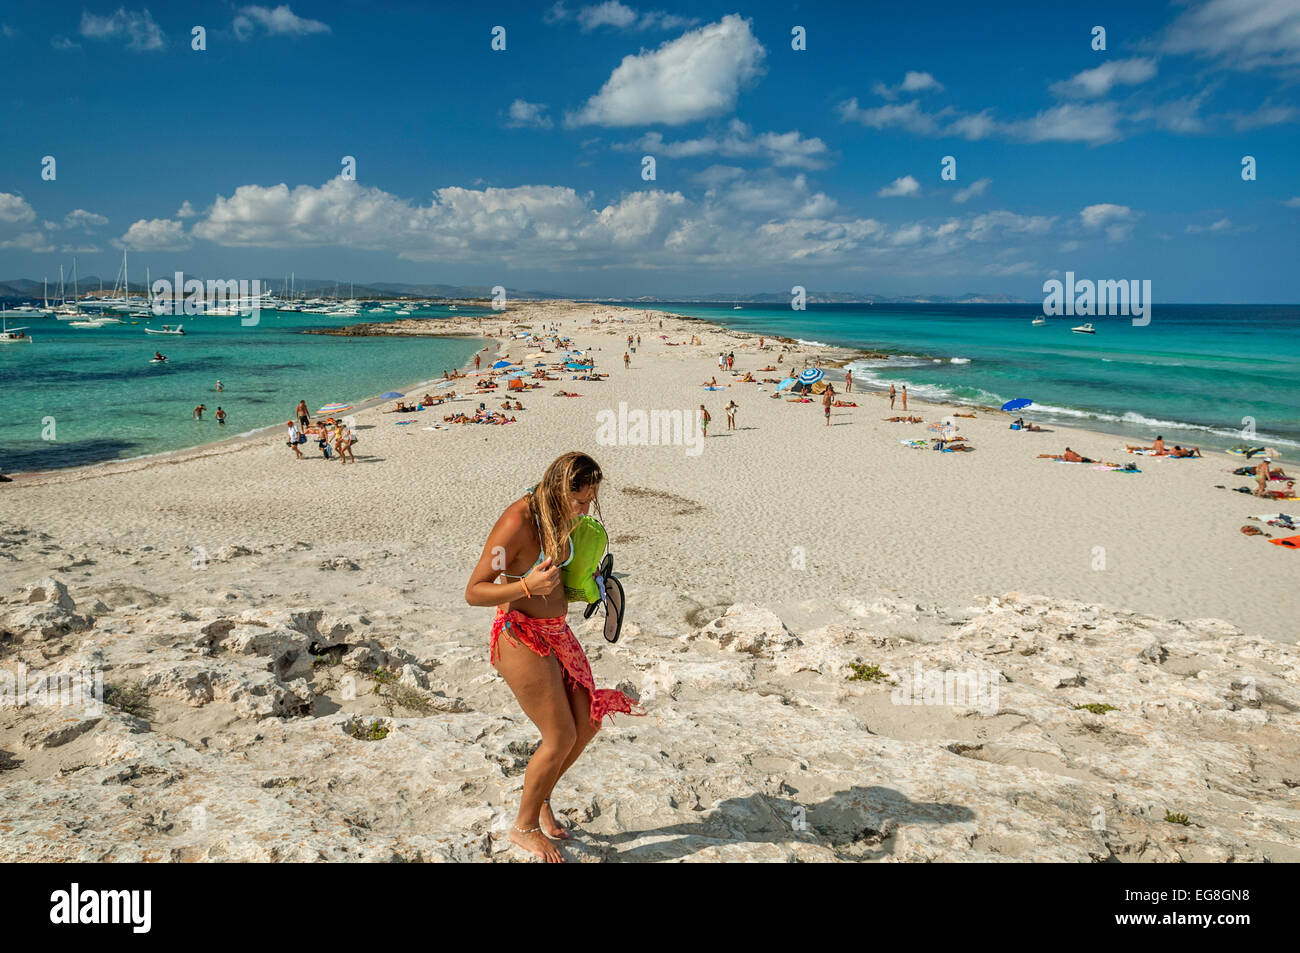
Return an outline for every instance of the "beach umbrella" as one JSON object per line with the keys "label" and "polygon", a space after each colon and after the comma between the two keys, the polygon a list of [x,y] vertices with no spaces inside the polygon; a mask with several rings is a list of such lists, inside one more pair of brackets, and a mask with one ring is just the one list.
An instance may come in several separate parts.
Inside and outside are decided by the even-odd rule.
{"label": "beach umbrella", "polygon": [[390,391],[380,395],[381,399],[391,399],[400,398],[404,396],[404,394],[393,391]]}
{"label": "beach umbrella", "polygon": [[796,382],[796,378],[791,377],[783,380],[777,385],[777,390],[778,392],[792,387]]}
{"label": "beach umbrella", "polygon": [[330,414],[337,413],[353,409],[353,405],[347,403],[338,402],[327,404],[317,410],[317,414]]}
{"label": "beach umbrella", "polygon": [[1008,401],[1002,405],[1001,410],[1006,411],[1014,411],[1030,405],[1034,402],[1027,398],[1018,398]]}
{"label": "beach umbrella", "polygon": [[803,385],[811,385],[821,380],[825,375],[824,370],[817,368],[805,368],[797,377],[798,382]]}

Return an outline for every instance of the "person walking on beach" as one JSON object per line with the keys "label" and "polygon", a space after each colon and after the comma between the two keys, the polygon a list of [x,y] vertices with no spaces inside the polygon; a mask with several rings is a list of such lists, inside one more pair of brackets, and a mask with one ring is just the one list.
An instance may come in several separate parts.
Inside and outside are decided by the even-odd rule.
{"label": "person walking on beach", "polygon": [[847,369],[845,378],[846,390],[846,394],[852,393],[852,386],[853,380],[852,369]]}
{"label": "person walking on beach", "polygon": [[1271,458],[1265,456],[1255,468],[1255,475],[1257,487],[1254,495],[1261,497],[1266,496],[1267,490],[1267,484],[1270,478],[1270,470]]}
{"label": "person walking on beach", "polygon": [[575,762],[598,731],[604,717],[618,713],[642,715],[633,699],[614,689],[596,689],[589,661],[566,620],[568,601],[561,577],[561,566],[574,556],[569,535],[580,518],[594,507],[599,515],[598,491],[603,475],[597,463],[585,454],[570,451],[549,464],[538,485],[508,507],[491,530],[464,592],[470,606],[496,607],[488,655],[528,717],[541,733],[541,742],[528,761],[519,808],[508,838],[511,842],[550,863],[567,860],[552,839],[568,840],[570,832],[558,822],[550,803],[555,784]]}
{"label": "person walking on beach", "polygon": [[823,395],[823,403],[826,426],[830,426],[830,419],[832,403],[834,399],[835,392],[832,385],[827,385]]}
{"label": "person walking on beach", "polygon": [[215,413],[216,422],[220,425],[224,425],[226,421],[226,414],[222,408],[219,405]]}
{"label": "person walking on beach", "polygon": [[707,438],[707,428],[711,418],[705,407],[705,405],[701,404],[699,409],[701,414],[700,423],[702,434],[702,438]]}
{"label": "person walking on beach", "polygon": [[904,383],[901,390],[901,396],[902,410],[907,412],[907,388]]}
{"label": "person walking on beach", "polygon": [[735,416],[738,406],[733,399],[725,408],[727,417],[727,430],[731,431],[736,429]]}
{"label": "person walking on beach", "polygon": [[309,425],[310,421],[308,408],[305,400],[300,400],[295,410],[295,414],[297,418],[300,427],[304,432]]}
{"label": "person walking on beach", "polygon": [[625,369],[628,369],[630,366],[630,358],[629,353],[625,351],[623,358],[624,359]]}
{"label": "person walking on beach", "polygon": [[300,440],[300,431],[297,425],[293,420],[286,421],[287,431],[287,443],[293,450],[298,460],[304,458],[299,448]]}
{"label": "person walking on beach", "polygon": [[719,370],[725,370],[725,354],[720,352],[717,361]]}
{"label": "person walking on beach", "polygon": [[206,409],[206,405],[200,404],[194,408],[192,415],[194,420],[202,420],[203,413]]}

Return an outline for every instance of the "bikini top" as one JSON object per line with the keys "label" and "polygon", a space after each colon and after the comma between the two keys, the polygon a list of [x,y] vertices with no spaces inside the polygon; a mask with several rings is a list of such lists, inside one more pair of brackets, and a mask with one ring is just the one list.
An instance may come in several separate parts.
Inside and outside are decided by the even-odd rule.
{"label": "bikini top", "polygon": [[[536,513],[533,513],[539,541],[539,553],[536,560],[530,570],[540,565],[544,558],[544,548],[540,546],[542,536],[540,528],[540,523]],[[574,554],[573,543],[572,538],[569,538],[569,557],[561,564],[561,568],[565,567],[572,561]],[[517,575],[504,572],[500,574],[509,578],[521,579],[528,573]],[[536,487],[526,489],[528,494],[532,495]]]}

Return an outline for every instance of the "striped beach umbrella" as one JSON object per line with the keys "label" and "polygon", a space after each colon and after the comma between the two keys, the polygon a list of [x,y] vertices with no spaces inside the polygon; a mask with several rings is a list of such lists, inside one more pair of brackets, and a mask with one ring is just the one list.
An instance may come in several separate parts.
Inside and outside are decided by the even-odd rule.
{"label": "striped beach umbrella", "polygon": [[824,371],[819,368],[807,368],[799,374],[797,379],[799,383],[806,386],[814,384],[823,379],[825,375]]}
{"label": "striped beach umbrella", "polygon": [[330,414],[337,413],[353,409],[353,405],[346,403],[337,402],[327,404],[317,410],[317,414]]}

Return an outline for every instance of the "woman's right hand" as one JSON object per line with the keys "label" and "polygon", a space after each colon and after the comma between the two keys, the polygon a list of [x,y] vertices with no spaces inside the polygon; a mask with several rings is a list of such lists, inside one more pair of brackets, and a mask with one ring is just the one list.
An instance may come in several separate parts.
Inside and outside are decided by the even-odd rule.
{"label": "woman's right hand", "polygon": [[526,590],[534,596],[543,596],[548,595],[554,591],[560,583],[560,567],[553,565],[552,559],[548,556],[530,572],[525,576]]}

